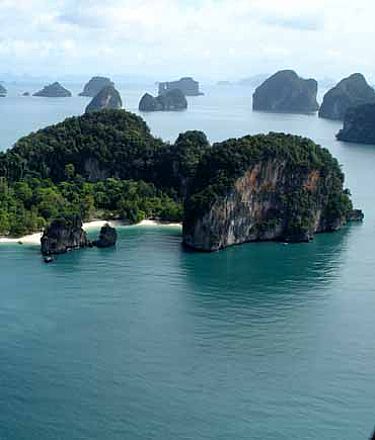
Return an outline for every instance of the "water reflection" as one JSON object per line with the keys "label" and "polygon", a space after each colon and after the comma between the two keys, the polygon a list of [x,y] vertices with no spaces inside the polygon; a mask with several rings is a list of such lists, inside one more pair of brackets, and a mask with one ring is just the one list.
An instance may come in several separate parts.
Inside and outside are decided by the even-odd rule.
{"label": "water reflection", "polygon": [[348,227],[335,234],[321,234],[310,244],[285,245],[277,243],[254,243],[231,248],[219,253],[209,254],[184,253],[181,259],[181,263],[194,292],[194,299],[203,305],[212,308],[225,308],[237,306],[242,307],[253,306],[266,308],[272,305],[283,304],[285,300],[302,301],[307,300],[310,294],[316,295],[321,294],[334,282],[340,277],[340,271],[342,267],[350,236],[356,231]]}

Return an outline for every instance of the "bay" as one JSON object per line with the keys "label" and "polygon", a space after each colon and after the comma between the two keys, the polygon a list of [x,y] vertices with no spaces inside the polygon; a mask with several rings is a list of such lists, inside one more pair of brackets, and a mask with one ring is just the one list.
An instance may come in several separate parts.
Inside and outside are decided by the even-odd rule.
{"label": "bay", "polygon": [[[180,132],[191,129],[204,130],[212,141],[261,132],[281,131],[308,136],[330,149],[342,165],[356,206],[365,210],[366,222],[347,227],[339,233],[319,235],[313,243],[284,246],[274,243],[249,244],[209,255],[186,252],[181,246],[180,229],[171,227],[133,227],[120,229],[118,247],[111,250],[90,249],[59,257],[55,265],[44,265],[36,247],[5,245],[0,246],[0,440],[62,439],[109,439],[301,439],[354,440],[368,438],[374,424],[375,373],[374,326],[375,208],[374,191],[375,147],[336,142],[334,135],[340,127],[340,123],[322,120],[315,116],[251,112],[251,91],[243,87],[205,86],[205,96],[189,98],[189,110],[181,113],[158,113],[143,115],[153,133],[172,142]],[[0,144],[3,150],[28,132],[83,112],[88,98],[49,99],[18,96],[26,86],[9,86],[9,97],[0,100]],[[138,102],[145,90],[154,92],[154,86],[120,85],[126,109],[136,112]],[[81,89],[80,84],[67,84],[76,93]],[[25,89],[37,90],[42,84],[36,84]]]}

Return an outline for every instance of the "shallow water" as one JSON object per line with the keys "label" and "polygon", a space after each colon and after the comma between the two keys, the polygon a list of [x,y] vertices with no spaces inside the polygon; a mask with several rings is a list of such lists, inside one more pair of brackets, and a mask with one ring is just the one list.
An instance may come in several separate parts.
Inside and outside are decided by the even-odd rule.
{"label": "shallow water", "polygon": [[[4,245],[0,247],[0,440],[57,439],[61,440],[96,439],[275,439],[358,440],[367,438],[375,423],[374,405],[375,393],[375,327],[374,246],[375,208],[373,186],[375,163],[375,147],[338,143],[333,137],[341,124],[320,120],[316,116],[278,115],[250,112],[249,91],[243,88],[209,87],[204,97],[191,98],[188,112],[149,114],[146,119],[155,134],[171,141],[185,129],[203,129],[213,141],[248,133],[283,131],[306,135],[329,148],[343,164],[356,206],[365,209],[366,221],[335,234],[322,234],[309,245],[250,244],[207,255],[187,252],[182,249],[179,228],[121,228],[118,248],[110,250],[91,249],[59,257],[54,265],[44,265],[35,247]],[[0,100],[0,137],[5,148],[20,135],[69,115],[81,113],[88,99],[54,100],[16,97]],[[126,108],[135,110],[143,89],[123,87],[122,92]]]}

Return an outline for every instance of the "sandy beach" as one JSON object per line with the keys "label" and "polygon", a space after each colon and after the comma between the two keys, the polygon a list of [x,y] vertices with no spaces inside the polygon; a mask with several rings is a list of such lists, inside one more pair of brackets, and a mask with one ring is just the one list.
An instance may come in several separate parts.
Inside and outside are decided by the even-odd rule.
{"label": "sandy beach", "polygon": [[[87,231],[99,229],[103,226],[108,223],[112,226],[117,228],[134,227],[152,227],[159,226],[174,227],[182,227],[181,223],[168,223],[160,222],[153,220],[144,220],[137,224],[133,225],[128,225],[122,222],[117,220],[112,221],[104,220],[95,220],[83,224],[83,229]],[[13,244],[36,245],[40,245],[40,241],[42,236],[42,232],[38,232],[36,233],[17,238],[0,237],[0,244]]]}

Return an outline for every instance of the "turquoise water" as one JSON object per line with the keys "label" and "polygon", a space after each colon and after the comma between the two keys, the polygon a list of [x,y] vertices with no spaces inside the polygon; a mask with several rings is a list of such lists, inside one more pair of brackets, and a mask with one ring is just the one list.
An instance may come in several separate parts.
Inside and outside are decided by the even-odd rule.
{"label": "turquoise water", "polygon": [[[57,439],[61,440],[226,439],[269,439],[358,440],[368,438],[375,422],[375,323],[374,251],[375,214],[374,191],[375,147],[337,143],[333,136],[340,125],[309,116],[252,113],[243,88],[208,88],[206,96],[191,99],[191,109],[185,113],[149,115],[147,119],[154,133],[171,140],[183,129],[203,128],[212,140],[249,133],[280,130],[307,135],[329,147],[342,163],[357,206],[365,210],[366,222],[346,228],[339,233],[321,235],[310,245],[250,244],[207,255],[183,251],[179,228],[121,228],[118,248],[109,250],[90,249],[61,256],[54,265],[44,265],[35,247],[8,245],[0,246],[0,440]],[[67,104],[30,98],[27,104],[15,96],[13,101],[0,101],[0,133],[5,147],[34,124],[36,128],[68,114],[80,114],[87,100],[73,97]],[[122,91],[128,108],[135,108],[141,89]],[[13,119],[18,112],[24,116],[20,121]]]}

